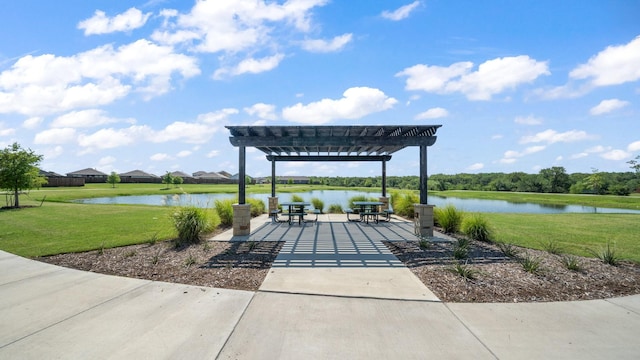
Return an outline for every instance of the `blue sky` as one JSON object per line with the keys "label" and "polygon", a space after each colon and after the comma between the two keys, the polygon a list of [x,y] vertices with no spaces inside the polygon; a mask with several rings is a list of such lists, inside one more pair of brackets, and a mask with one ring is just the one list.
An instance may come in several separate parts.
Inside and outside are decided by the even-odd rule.
{"label": "blue sky", "polygon": [[[564,166],[568,172],[629,171],[628,161],[640,154],[640,2],[631,0],[531,1],[433,1],[313,0],[265,1],[255,0],[157,1],[68,0],[61,2],[28,0],[5,2],[0,17],[0,144],[3,148],[15,141],[45,156],[41,168],[61,174],[89,167],[108,173],[138,169],[160,175],[168,171],[238,171],[237,150],[230,145],[225,125],[441,125],[436,144],[428,149],[429,173],[536,172],[545,167]],[[277,175],[342,176],[379,176],[379,163],[294,163],[278,163]],[[387,165],[387,175],[418,175],[418,148],[408,148],[396,153]],[[247,173],[253,176],[270,175],[271,168],[263,153],[248,148]]]}

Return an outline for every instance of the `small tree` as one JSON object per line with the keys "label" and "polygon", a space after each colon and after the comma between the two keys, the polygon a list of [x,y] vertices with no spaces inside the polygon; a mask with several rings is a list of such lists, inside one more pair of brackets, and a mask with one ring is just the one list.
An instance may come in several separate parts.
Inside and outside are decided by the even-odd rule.
{"label": "small tree", "polygon": [[44,156],[35,154],[31,149],[25,150],[17,143],[14,143],[1,151],[0,152],[0,186],[3,190],[12,191],[14,195],[14,200],[12,205],[17,208],[19,206],[19,195],[20,191],[38,187],[47,182],[45,178],[39,175],[38,165]]}
{"label": "small tree", "polygon": [[107,183],[111,184],[113,189],[114,188],[116,184],[121,182],[121,180],[118,174],[114,171],[113,170],[107,178]]}
{"label": "small tree", "polygon": [[172,174],[167,171],[165,175],[163,175],[161,179],[163,184],[167,184],[167,186],[173,184],[173,180],[174,178]]}
{"label": "small tree", "polygon": [[172,180],[173,185],[176,187],[177,187],[182,184],[183,184],[183,178],[179,176],[174,176]]}
{"label": "small tree", "polygon": [[635,159],[629,161],[626,163],[630,164],[630,168],[635,171],[636,174],[640,176],[640,155],[639,155],[635,157]]}

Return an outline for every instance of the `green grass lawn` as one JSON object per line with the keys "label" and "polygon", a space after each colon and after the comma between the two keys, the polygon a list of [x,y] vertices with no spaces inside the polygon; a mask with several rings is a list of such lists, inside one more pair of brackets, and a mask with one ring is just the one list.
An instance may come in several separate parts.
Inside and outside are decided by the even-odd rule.
{"label": "green grass lawn", "polygon": [[31,257],[71,252],[76,252],[134,244],[143,243],[155,238],[160,240],[174,238],[176,234],[171,222],[170,215],[174,209],[165,207],[118,205],[92,205],[53,203],[44,203],[42,207],[35,207],[0,211],[0,249],[26,257]]}
{"label": "green grass lawn", "polygon": [[[28,257],[92,250],[147,242],[154,238],[161,240],[174,238],[176,234],[170,219],[173,208],[163,207],[126,205],[87,205],[67,202],[74,199],[106,196],[187,193],[237,193],[237,185],[183,185],[177,189],[160,184],[119,184],[114,190],[109,184],[91,184],[80,188],[48,188],[33,191],[27,196],[21,197],[21,204],[35,207],[0,211],[0,249]],[[555,241],[568,253],[591,256],[589,249],[598,250],[609,242],[614,244],[622,257],[640,263],[640,215],[634,214],[512,214],[484,213],[496,231],[497,240],[532,248],[542,249],[545,242]],[[492,192],[449,191],[438,193],[447,196],[467,197],[561,204],[579,204],[591,206],[628,208],[635,209],[640,207],[640,196],[589,196],[558,194],[532,194]],[[278,185],[277,193],[302,192],[320,188],[325,189],[340,189],[319,186],[299,185]],[[247,189],[247,193],[270,192],[270,185],[252,185]],[[40,208],[40,202],[46,195],[46,200]]]}
{"label": "green grass lawn", "polygon": [[483,213],[495,230],[497,241],[509,242],[524,247],[544,250],[544,244],[549,241],[553,241],[560,245],[564,252],[584,256],[593,256],[589,250],[599,251],[609,242],[615,246],[616,250],[622,258],[640,263],[640,215],[635,214],[521,214]]}

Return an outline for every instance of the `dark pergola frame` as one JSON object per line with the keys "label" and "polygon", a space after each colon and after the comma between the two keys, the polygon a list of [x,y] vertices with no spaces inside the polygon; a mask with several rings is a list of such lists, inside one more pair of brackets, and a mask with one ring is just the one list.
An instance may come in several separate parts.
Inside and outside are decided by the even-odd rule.
{"label": "dark pergola frame", "polygon": [[427,148],[435,143],[437,129],[442,125],[426,125],[418,126],[402,125],[390,126],[225,126],[231,133],[230,144],[239,148],[239,204],[245,204],[246,200],[245,190],[246,164],[246,147],[254,147],[266,154],[266,158],[272,163],[272,197],[276,196],[275,189],[276,182],[275,171],[277,161],[380,161],[382,165],[382,196],[386,198],[386,162],[390,160],[392,154],[406,147],[415,146],[420,147],[420,204],[427,204]]}

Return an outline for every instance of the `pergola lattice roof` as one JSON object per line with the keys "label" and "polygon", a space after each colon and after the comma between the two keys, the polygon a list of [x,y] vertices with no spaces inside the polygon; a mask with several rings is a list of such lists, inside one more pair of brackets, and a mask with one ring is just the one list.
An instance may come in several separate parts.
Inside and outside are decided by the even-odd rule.
{"label": "pergola lattice roof", "polygon": [[436,140],[435,134],[440,125],[431,125],[413,126],[405,125],[393,126],[386,126],[227,126],[231,134],[230,141],[233,146],[247,146],[254,147],[268,155],[279,157],[301,157],[307,160],[316,156],[323,157],[342,156],[342,160],[346,160],[350,156],[364,157],[369,156],[389,155],[409,146],[432,146]]}

